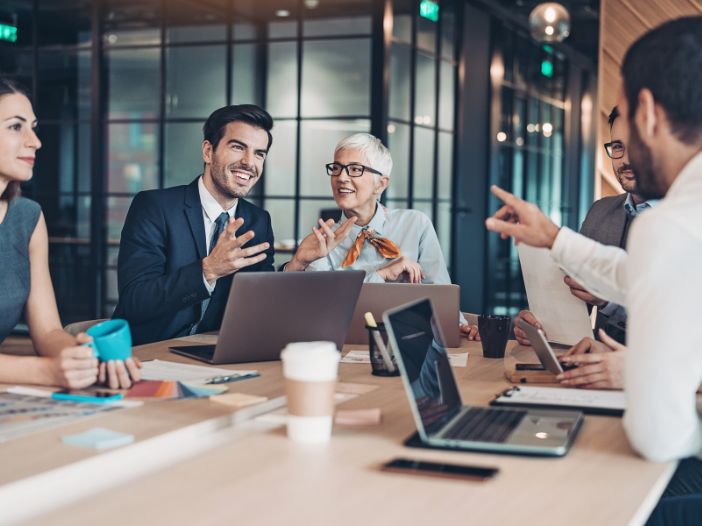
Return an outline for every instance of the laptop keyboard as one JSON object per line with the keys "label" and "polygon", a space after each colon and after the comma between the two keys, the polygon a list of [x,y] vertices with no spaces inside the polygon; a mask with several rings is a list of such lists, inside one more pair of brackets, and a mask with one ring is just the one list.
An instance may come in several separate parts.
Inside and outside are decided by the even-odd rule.
{"label": "laptop keyboard", "polygon": [[451,427],[444,435],[444,439],[456,439],[470,441],[500,443],[504,442],[510,434],[519,424],[526,414],[526,411],[514,410],[501,410],[477,408],[471,408],[457,421]]}

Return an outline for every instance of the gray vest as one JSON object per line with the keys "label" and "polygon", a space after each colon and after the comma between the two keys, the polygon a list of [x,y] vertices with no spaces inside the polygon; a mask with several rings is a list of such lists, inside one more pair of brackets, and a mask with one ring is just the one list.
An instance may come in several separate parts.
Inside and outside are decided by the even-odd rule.
{"label": "gray vest", "polygon": [[4,220],[0,224],[0,343],[5,339],[21,319],[28,298],[30,287],[29,241],[36,226],[41,212],[40,206],[36,202],[20,197],[10,201]]}

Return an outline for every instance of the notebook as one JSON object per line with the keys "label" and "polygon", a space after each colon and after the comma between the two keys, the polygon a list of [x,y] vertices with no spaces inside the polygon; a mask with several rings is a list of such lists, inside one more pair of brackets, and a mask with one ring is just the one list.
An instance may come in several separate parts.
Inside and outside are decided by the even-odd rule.
{"label": "notebook", "polygon": [[562,408],[576,409],[591,414],[598,414],[616,416],[621,416],[626,408],[625,396],[623,391],[547,387],[523,386],[515,386],[499,394],[492,403],[493,405],[517,407]]}

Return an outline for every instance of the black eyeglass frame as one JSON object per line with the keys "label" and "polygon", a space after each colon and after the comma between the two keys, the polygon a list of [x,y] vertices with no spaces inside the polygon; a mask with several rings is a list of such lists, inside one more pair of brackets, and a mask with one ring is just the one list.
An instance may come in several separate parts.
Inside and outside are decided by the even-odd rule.
{"label": "black eyeglass frame", "polygon": [[[366,166],[360,163],[350,163],[346,165],[336,162],[328,163],[325,166],[327,173],[330,177],[339,176],[343,170],[346,170],[347,175],[354,178],[364,176],[365,171],[382,176],[382,173],[368,166]],[[359,175],[351,175],[349,168],[349,167],[353,166],[360,167],[363,169]],[[335,166],[340,166],[341,168],[338,174],[333,174],[332,171]]]}
{"label": "black eyeglass frame", "polygon": [[[613,141],[604,144],[605,150],[609,158],[614,159],[621,159],[624,155],[626,149],[622,141]],[[621,151],[619,155],[615,155],[613,147],[617,145],[621,147]]]}

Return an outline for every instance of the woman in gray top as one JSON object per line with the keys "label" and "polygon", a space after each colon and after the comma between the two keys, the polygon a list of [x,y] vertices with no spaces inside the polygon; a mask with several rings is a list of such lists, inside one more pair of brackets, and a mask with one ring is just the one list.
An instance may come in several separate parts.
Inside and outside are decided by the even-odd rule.
{"label": "woman in gray top", "polygon": [[6,338],[24,313],[30,332],[33,345],[39,356],[13,356],[0,354],[0,383],[24,383],[54,385],[73,388],[82,388],[101,380],[108,380],[111,387],[127,387],[131,384],[127,370],[135,380],[139,378],[138,366],[133,362],[112,364],[98,364],[91,348],[80,345],[91,340],[85,333],[74,337],[62,329],[48,267],[48,235],[45,220],[37,203],[19,196],[19,184],[32,178],[36,151],[42,146],[35,132],[36,120],[31,103],[24,92],[10,81],[0,79],[0,270],[0,343]]}

